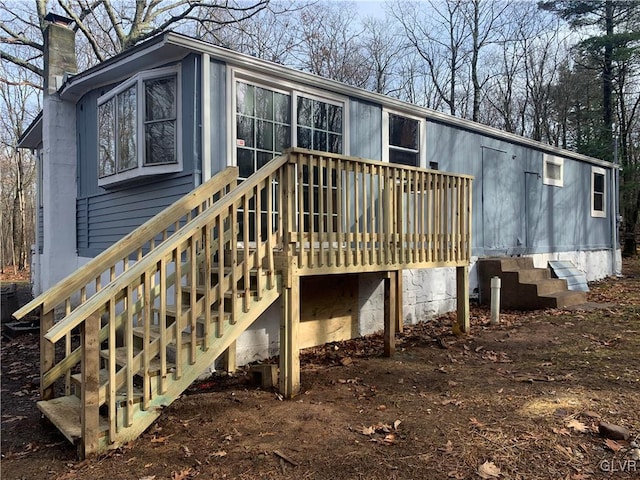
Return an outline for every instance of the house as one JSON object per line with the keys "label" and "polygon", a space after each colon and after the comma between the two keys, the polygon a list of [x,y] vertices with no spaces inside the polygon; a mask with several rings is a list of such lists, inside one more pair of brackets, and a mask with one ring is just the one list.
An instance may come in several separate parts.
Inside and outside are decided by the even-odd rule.
{"label": "house", "polygon": [[[402,321],[412,323],[451,309],[468,316],[468,294],[478,290],[476,259],[489,256],[527,256],[543,268],[550,259],[571,260],[591,281],[617,272],[620,263],[616,232],[616,167],[610,163],[563,150],[491,128],[220,48],[176,33],[165,33],[83,72],[75,73],[73,34],[62,17],[50,16],[46,37],[44,110],[22,137],[20,146],[34,150],[38,161],[38,224],[32,271],[35,294],[47,292],[34,302],[43,307],[44,339],[59,342],[78,325],[104,342],[121,326],[131,340],[119,358],[115,339],[101,355],[106,364],[70,347],[63,361],[43,356],[43,392],[66,372],[65,393],[72,391],[71,363],[86,362],[81,385],[83,433],[67,434],[72,442],[82,435],[86,453],[100,449],[84,430],[98,432],[98,418],[85,405],[110,405],[108,445],[123,440],[119,428],[129,428],[154,403],[154,395],[176,395],[165,376],[145,374],[139,412],[118,402],[120,386],[133,395],[133,372],[150,371],[154,359],[160,363],[156,371],[167,372],[168,344],[174,341],[173,357],[181,358],[179,335],[188,335],[191,364],[203,368],[195,347],[202,333],[196,319],[218,315],[219,328],[243,328],[219,348],[227,349],[227,362],[245,363],[281,352],[281,387],[293,395],[300,379],[296,366],[298,348],[386,329],[390,333],[394,307]],[[172,219],[133,250],[113,251],[113,245],[130,244],[132,232],[141,225],[156,225]],[[217,286],[198,290],[195,285],[210,272],[215,273]],[[204,197],[191,198],[224,174],[228,176]],[[177,202],[188,207],[177,219],[164,212]],[[137,315],[145,321],[139,331],[128,329],[127,322]],[[239,318],[258,305],[261,313],[245,323]],[[112,381],[98,382],[97,369],[107,370]],[[171,327],[177,319],[182,308],[186,328]],[[283,297],[267,293],[282,282]],[[89,376],[103,387],[91,394]],[[98,268],[94,258],[113,259]],[[210,220],[202,220],[205,209],[213,208]],[[161,290],[179,304],[169,306]],[[162,242],[171,243],[169,251],[160,253]],[[303,280],[291,284],[291,270]],[[105,300],[95,292],[112,292]],[[66,318],[54,326],[53,316]]]}

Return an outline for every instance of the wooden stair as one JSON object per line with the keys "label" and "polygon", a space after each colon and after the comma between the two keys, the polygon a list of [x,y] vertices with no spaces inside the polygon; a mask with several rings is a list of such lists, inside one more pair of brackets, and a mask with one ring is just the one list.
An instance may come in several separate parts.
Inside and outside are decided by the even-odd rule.
{"label": "wooden stair", "polygon": [[568,290],[566,281],[562,279],[552,278],[548,268],[534,268],[533,259],[529,257],[508,257],[504,258],[486,258],[478,260],[478,267],[480,298],[481,303],[490,304],[491,292],[490,288],[491,278],[496,276],[501,278],[501,286],[500,305],[502,309],[513,310],[533,310],[551,308],[559,308],[586,303],[586,296],[584,292]]}

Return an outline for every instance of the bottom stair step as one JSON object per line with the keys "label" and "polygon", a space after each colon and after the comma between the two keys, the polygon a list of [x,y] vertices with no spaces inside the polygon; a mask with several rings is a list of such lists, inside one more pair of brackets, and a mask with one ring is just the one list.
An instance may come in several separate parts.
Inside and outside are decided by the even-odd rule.
{"label": "bottom stair step", "polygon": [[586,292],[567,290],[542,296],[539,298],[547,303],[547,308],[560,308],[583,304],[587,302]]}
{"label": "bottom stair step", "polygon": [[[41,401],[37,402],[37,407],[61,432],[73,445],[82,437],[81,416],[81,402],[79,398],[74,395],[61,397],[46,401]],[[102,434],[108,432],[108,424],[106,420],[100,417],[100,430]]]}

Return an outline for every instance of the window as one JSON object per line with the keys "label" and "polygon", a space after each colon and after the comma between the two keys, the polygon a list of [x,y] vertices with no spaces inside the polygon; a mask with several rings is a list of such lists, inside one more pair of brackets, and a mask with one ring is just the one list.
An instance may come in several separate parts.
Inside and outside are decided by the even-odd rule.
{"label": "window", "polygon": [[289,85],[285,82],[276,86],[268,79],[254,79],[254,74],[249,81],[242,72],[234,72],[235,85],[234,100],[235,121],[234,138],[235,155],[240,177],[247,178],[270,160],[292,146],[334,153],[345,153],[345,129],[346,121],[345,102],[333,97],[328,98],[317,96],[314,92],[298,90],[295,85]]}
{"label": "window", "polygon": [[606,217],[606,171],[602,168],[596,167],[592,167],[591,172],[591,215],[594,217]]}
{"label": "window", "polygon": [[167,68],[140,73],[98,99],[98,174],[100,186],[105,186],[141,176],[174,172],[182,170],[179,152],[179,130],[178,126],[179,106],[179,77],[177,68]]}
{"label": "window", "polygon": [[343,137],[343,106],[316,99],[299,96],[297,100],[297,146],[303,148],[328,152],[333,153],[342,153]]}
{"label": "window", "polygon": [[543,184],[548,185],[562,187],[563,185],[563,168],[564,158],[558,157],[552,155],[544,154],[543,157]]}
{"label": "window", "polygon": [[236,151],[240,178],[246,178],[283,151],[291,146],[291,96],[285,93],[280,92],[242,82],[238,82],[236,86]]}
{"label": "window", "polygon": [[424,137],[423,119],[410,117],[390,112],[384,112],[383,120],[384,138],[384,147],[386,159],[390,162],[410,166],[419,167],[427,162],[422,159],[426,149],[423,147]]}

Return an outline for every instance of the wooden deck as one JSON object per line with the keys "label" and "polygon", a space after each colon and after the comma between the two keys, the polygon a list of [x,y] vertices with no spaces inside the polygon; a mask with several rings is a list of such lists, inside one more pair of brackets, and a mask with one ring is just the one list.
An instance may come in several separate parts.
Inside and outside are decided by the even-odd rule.
{"label": "wooden deck", "polygon": [[[236,338],[278,298],[282,301],[279,390],[287,397],[293,397],[300,388],[299,349],[319,341],[355,335],[357,326],[352,318],[301,324],[301,293],[303,277],[321,279],[325,276],[382,272],[384,281],[385,354],[393,355],[395,332],[402,327],[402,269],[413,268],[456,267],[458,283],[458,317],[462,330],[468,330],[468,271],[471,243],[471,177],[323,153],[294,149],[272,161],[238,185],[236,169],[227,169],[121,240],[66,279],[14,314],[19,318],[37,307],[41,309],[41,410],[78,446],[81,456],[92,455],[137,437],[159,414],[159,409],[175,400],[196,377],[219,356],[224,356],[229,370],[234,368]],[[80,346],[72,342],[71,332],[78,327],[81,333]],[[58,407],[73,405],[73,413]]]}

